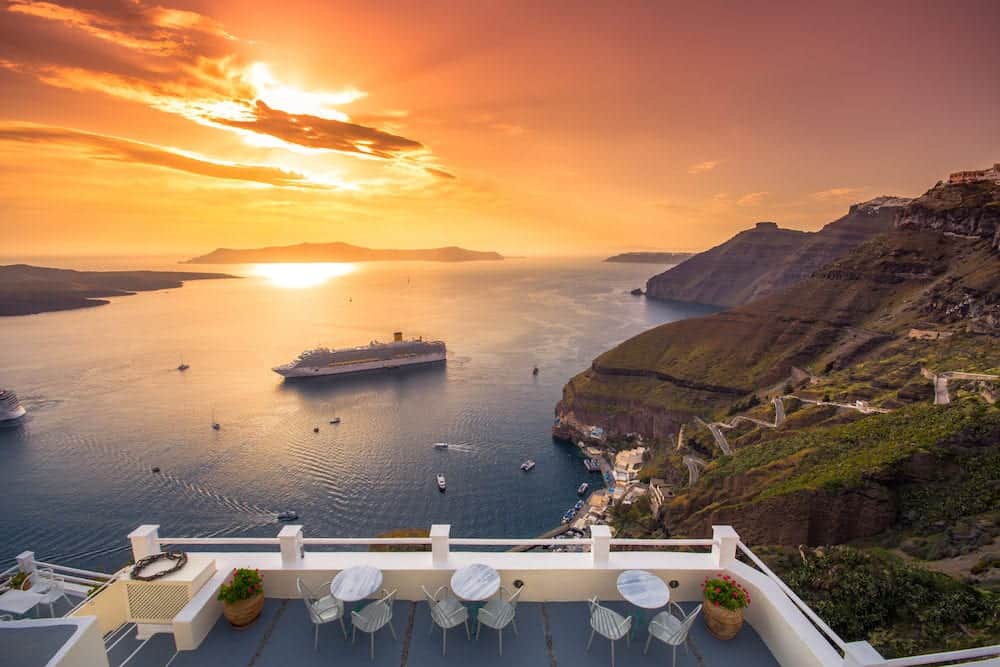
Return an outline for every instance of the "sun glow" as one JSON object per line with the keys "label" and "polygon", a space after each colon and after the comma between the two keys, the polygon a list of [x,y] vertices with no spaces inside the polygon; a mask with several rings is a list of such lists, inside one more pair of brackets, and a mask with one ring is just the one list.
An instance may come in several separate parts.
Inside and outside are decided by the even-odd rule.
{"label": "sun glow", "polygon": [[332,279],[352,273],[357,269],[353,263],[274,263],[272,264],[255,264],[252,270],[253,275],[266,278],[274,287],[294,289],[310,288],[324,284]]}
{"label": "sun glow", "polygon": [[296,114],[306,114],[348,122],[349,116],[335,108],[347,104],[366,96],[364,92],[352,89],[337,92],[319,91],[306,91],[278,81],[265,63],[257,62],[250,66],[246,76],[255,89],[257,98],[273,108]]}

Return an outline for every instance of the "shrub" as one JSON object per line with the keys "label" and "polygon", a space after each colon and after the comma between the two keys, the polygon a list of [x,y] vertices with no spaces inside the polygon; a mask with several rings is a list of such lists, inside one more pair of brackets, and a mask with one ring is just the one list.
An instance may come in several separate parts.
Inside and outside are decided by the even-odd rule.
{"label": "shrub", "polygon": [[239,568],[234,569],[229,583],[224,584],[220,589],[217,599],[230,604],[251,598],[262,592],[262,578],[258,570],[254,569]]}
{"label": "shrub", "polygon": [[719,573],[713,578],[706,578],[702,584],[702,588],[705,599],[712,604],[734,611],[749,606],[751,599],[748,591],[732,577]]}

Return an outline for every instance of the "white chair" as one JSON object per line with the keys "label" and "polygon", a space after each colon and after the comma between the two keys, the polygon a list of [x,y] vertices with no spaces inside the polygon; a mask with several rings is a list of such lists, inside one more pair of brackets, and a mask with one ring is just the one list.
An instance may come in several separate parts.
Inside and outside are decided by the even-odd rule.
{"label": "white chair", "polygon": [[356,638],[356,631],[360,630],[370,634],[371,642],[371,660],[374,661],[374,641],[375,633],[383,627],[388,626],[394,640],[398,640],[391,622],[392,616],[392,605],[396,594],[396,590],[390,591],[383,589],[383,597],[367,605],[359,612],[352,611],[351,615],[352,621],[352,644]]}
{"label": "white chair", "polygon": [[[673,647],[673,665],[676,667],[676,649],[678,645],[683,645],[686,653],[688,652],[687,641],[690,629],[702,608],[701,604],[689,614],[685,614],[684,610],[675,602],[671,602],[667,611],[660,612],[653,618],[648,627],[649,634],[643,654],[648,652],[650,643],[653,637]],[[675,609],[679,614],[674,614]]]}
{"label": "white chair", "polygon": [[432,622],[431,633],[435,626],[442,628],[442,656],[446,655],[446,639],[448,630],[464,623],[466,631],[467,638],[472,639],[468,623],[468,610],[446,586],[439,587],[433,595],[423,586],[421,586],[429,605]]}
{"label": "white chair", "polygon": [[41,594],[38,604],[44,604],[48,606],[50,617],[55,617],[54,604],[61,599],[65,599],[67,603],[72,604],[66,593],[65,578],[61,576],[53,574],[52,570],[47,569],[37,570],[33,585],[30,590]]}
{"label": "white chair", "polygon": [[479,611],[477,617],[477,633],[476,637],[478,641],[482,625],[498,630],[499,646],[499,655],[502,656],[502,631],[508,625],[512,626],[515,636],[518,634],[515,617],[518,598],[523,589],[523,585],[512,594],[505,588],[501,587],[498,595],[487,602]]}
{"label": "white chair", "polygon": [[344,620],[344,603],[332,595],[320,596],[310,589],[301,578],[297,578],[297,587],[311,621],[315,625],[314,642],[314,649],[318,651],[318,634],[320,625],[339,620],[342,627],[342,631],[345,639],[348,637]]}
{"label": "white chair", "polygon": [[595,633],[599,634],[603,637],[609,639],[611,643],[611,666],[615,666],[615,642],[624,637],[628,647],[632,620],[631,616],[623,616],[614,611],[599,604],[597,596],[589,600],[590,610],[590,623],[592,630],[586,649],[589,652]]}

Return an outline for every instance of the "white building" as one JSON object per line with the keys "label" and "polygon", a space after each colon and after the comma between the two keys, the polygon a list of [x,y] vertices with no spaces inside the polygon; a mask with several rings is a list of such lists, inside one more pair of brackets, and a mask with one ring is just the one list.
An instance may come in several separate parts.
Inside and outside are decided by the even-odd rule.
{"label": "white building", "polygon": [[626,484],[638,481],[639,473],[643,466],[645,453],[649,450],[643,447],[639,447],[632,449],[624,450],[617,453],[615,457],[614,476],[616,481]]}
{"label": "white building", "polygon": [[948,180],[948,184],[969,183],[987,181],[991,181],[996,183],[1000,183],[1000,163],[996,163],[991,167],[984,170],[961,171],[950,174]]}

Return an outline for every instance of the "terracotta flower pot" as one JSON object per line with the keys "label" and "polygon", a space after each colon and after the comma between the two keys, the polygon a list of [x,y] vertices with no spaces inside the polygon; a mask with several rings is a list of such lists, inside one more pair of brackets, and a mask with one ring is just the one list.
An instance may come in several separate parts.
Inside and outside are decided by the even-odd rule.
{"label": "terracotta flower pot", "polygon": [[706,599],[703,606],[703,615],[709,631],[717,638],[721,640],[729,640],[735,637],[743,625],[743,616],[742,609],[731,610],[718,606]]}
{"label": "terracotta flower pot", "polygon": [[262,592],[250,598],[232,603],[223,602],[223,613],[232,626],[239,628],[245,627],[253,623],[262,612],[264,601],[264,594]]}

